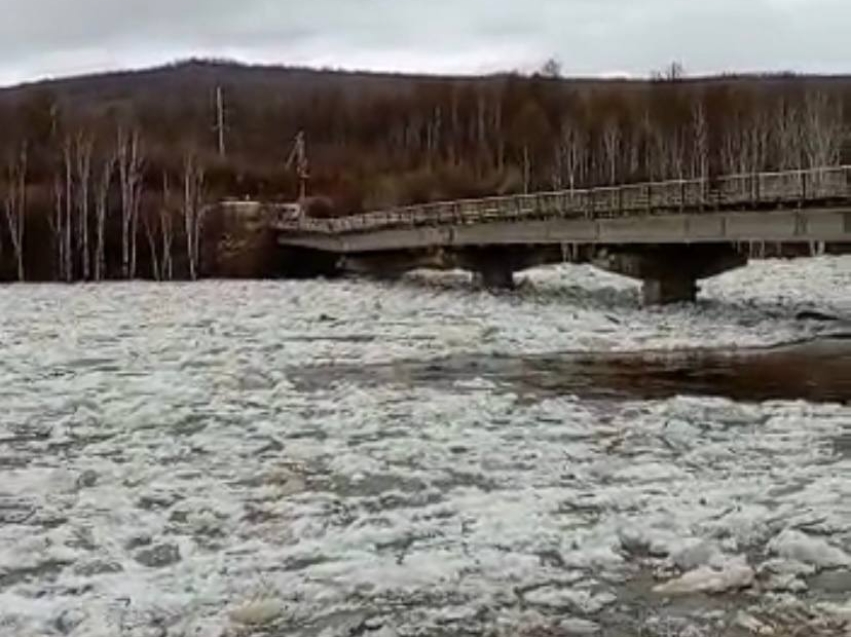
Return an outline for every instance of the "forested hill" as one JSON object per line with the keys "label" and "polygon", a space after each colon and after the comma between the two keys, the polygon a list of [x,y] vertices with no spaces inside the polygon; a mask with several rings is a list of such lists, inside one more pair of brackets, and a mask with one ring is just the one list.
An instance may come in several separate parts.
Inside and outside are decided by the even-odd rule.
{"label": "forested hill", "polygon": [[836,164],[848,160],[847,133],[851,119],[851,77],[747,76],[688,79],[675,67],[651,80],[561,79],[555,69],[529,76],[508,73],[482,77],[436,77],[247,66],[224,62],[192,61],[150,70],[93,75],[0,89],[0,199],[13,214],[0,215],[0,278],[13,278],[19,218],[26,220],[21,252],[39,277],[86,278],[136,272],[136,244],[141,262],[163,242],[163,224],[174,222],[176,242],[197,207],[224,197],[256,197],[291,200],[300,192],[296,166],[288,163],[297,133],[303,130],[309,167],[308,194],[330,197],[325,213],[344,214],[391,205],[461,197]]}
{"label": "forested hill", "polygon": [[[346,210],[409,201],[509,191],[690,175],[699,170],[730,172],[833,161],[834,148],[787,148],[795,135],[803,141],[805,125],[835,126],[842,112],[851,115],[851,78],[790,76],[724,77],[695,80],[671,77],[650,81],[560,79],[548,76],[433,77],[250,66],[221,62],[193,61],[150,70],[77,77],[0,90],[0,119],[6,132],[0,145],[18,144],[20,136],[31,146],[60,147],[65,136],[98,136],[107,147],[119,125],[138,128],[147,157],[146,177],[158,182],[161,168],[177,173],[187,148],[195,148],[208,169],[208,185],[223,194],[292,197],[297,191],[295,173],[284,169],[296,132],[305,130],[311,170],[311,192],[334,196]],[[224,153],[218,146],[216,90],[221,88],[224,108]],[[778,141],[780,130],[789,137]]]}

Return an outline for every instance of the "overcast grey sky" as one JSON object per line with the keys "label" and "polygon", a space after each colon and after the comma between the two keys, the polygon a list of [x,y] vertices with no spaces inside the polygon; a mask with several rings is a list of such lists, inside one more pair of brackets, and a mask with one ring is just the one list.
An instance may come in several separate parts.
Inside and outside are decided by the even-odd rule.
{"label": "overcast grey sky", "polygon": [[191,56],[233,57],[244,61],[409,71],[472,72],[514,68],[530,70],[552,56],[561,60],[565,74],[590,75],[628,74],[641,76],[679,59],[689,72],[788,70],[819,72],[851,72],[851,0],[0,0],[0,85],[44,77],[157,64]]}

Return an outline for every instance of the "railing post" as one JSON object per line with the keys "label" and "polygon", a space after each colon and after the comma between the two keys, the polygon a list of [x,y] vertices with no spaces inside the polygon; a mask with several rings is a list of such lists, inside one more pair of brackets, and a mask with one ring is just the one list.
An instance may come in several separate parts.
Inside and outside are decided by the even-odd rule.
{"label": "railing post", "polygon": [[802,170],[801,175],[801,197],[799,203],[799,207],[803,207],[806,205],[807,195],[807,172]]}

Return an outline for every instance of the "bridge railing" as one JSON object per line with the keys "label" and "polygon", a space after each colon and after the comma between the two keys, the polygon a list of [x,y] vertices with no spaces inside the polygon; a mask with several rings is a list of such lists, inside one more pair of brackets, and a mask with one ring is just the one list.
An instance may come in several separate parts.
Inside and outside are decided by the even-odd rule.
{"label": "bridge railing", "polygon": [[283,231],[331,234],[369,231],[387,228],[406,227],[467,225],[500,221],[538,220],[558,218],[571,219],[615,218],[645,214],[662,214],[742,209],[767,209],[781,207],[804,207],[833,202],[851,200],[851,165],[807,170],[734,175],[713,179],[693,179],[493,197],[421,204],[332,219],[296,218],[283,212],[276,218],[275,227]]}

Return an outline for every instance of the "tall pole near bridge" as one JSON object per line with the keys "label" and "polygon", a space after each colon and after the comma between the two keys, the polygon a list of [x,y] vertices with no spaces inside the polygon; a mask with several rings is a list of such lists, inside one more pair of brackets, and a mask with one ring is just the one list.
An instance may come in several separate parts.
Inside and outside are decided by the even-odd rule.
{"label": "tall pole near bridge", "polygon": [[303,201],[306,197],[307,193],[307,183],[310,177],[309,172],[309,164],[306,147],[305,135],[303,131],[299,131],[295,139],[293,147],[286,164],[287,170],[290,170],[295,167],[297,177],[299,181],[299,201]]}

